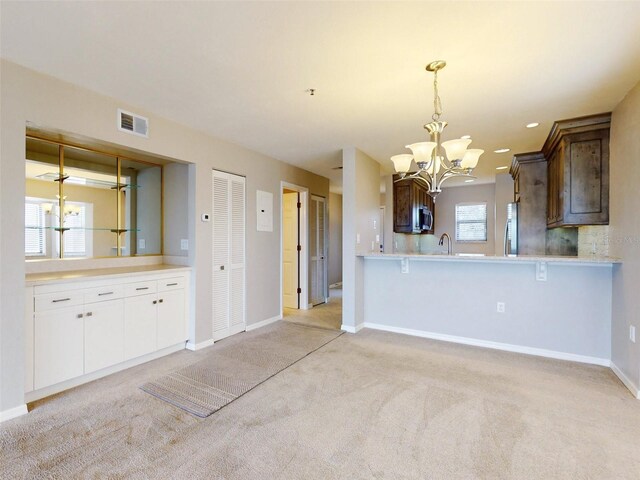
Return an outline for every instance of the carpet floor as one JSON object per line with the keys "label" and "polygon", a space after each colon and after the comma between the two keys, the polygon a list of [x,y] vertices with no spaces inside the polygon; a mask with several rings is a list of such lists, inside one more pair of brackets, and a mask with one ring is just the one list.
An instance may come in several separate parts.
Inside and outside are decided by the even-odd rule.
{"label": "carpet floor", "polygon": [[323,329],[291,323],[279,322],[277,324],[253,331],[246,335],[243,342],[226,345],[218,349],[213,349],[205,359],[140,386],[142,390],[199,417],[207,417],[263,382],[341,335],[340,331]]}
{"label": "carpet floor", "polygon": [[246,341],[248,334],[240,334],[197,352],[182,351],[64,392],[31,405],[31,413],[0,425],[0,479],[60,478],[159,479],[595,479],[638,480],[640,476],[640,402],[634,399],[609,369],[368,330],[354,334],[345,334],[315,351],[205,419],[197,418],[138,389],[139,385],[203,359],[213,350]]}

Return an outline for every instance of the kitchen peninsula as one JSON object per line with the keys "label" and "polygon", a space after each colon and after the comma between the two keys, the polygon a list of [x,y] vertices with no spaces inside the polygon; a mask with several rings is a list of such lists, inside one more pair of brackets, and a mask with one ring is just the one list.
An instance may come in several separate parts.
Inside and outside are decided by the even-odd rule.
{"label": "kitchen peninsula", "polygon": [[364,284],[364,322],[355,329],[365,327],[460,343],[609,366],[611,352],[611,323],[612,273],[618,261],[610,258],[587,257],[441,255],[380,254],[360,254],[358,260],[363,262]]}

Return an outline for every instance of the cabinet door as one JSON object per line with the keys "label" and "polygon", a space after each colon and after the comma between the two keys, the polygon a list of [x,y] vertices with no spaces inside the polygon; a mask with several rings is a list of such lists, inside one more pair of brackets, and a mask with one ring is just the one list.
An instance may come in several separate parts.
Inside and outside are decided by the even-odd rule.
{"label": "cabinet door", "polygon": [[141,356],[156,350],[157,340],[157,296],[153,294],[127,298],[124,300],[124,354],[125,360],[127,360]]}
{"label": "cabinet door", "polygon": [[89,373],[124,361],[124,300],[116,300],[89,304],[85,306],[84,323],[84,374]]}
{"label": "cabinet door", "polygon": [[157,337],[157,349],[161,349],[167,347],[183,342],[187,341],[187,324],[185,316],[185,295],[183,290],[161,292],[158,296]]}
{"label": "cabinet door", "polygon": [[411,202],[411,185],[407,182],[394,183],[394,232],[399,233],[411,233],[413,230],[413,206]]}
{"label": "cabinet door", "polygon": [[83,310],[81,306],[40,312],[34,314],[34,382],[35,390],[51,385],[82,375],[84,367],[83,357],[84,351],[84,327]]}

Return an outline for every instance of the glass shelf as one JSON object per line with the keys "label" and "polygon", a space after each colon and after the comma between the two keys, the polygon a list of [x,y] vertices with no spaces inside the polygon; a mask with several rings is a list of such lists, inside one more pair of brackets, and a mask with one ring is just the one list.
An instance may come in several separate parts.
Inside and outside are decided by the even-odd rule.
{"label": "glass shelf", "polygon": [[50,172],[36,176],[45,180],[59,181],[68,184],[107,188],[117,190],[139,188],[140,185],[120,183],[103,180],[87,178],[76,176],[61,175],[53,172]]}
{"label": "glass shelf", "polygon": [[77,227],[42,227],[26,226],[25,229],[40,230],[65,231],[72,230],[97,231],[106,231],[114,233],[139,232],[142,230],[138,229],[125,229],[103,228],[97,227],[93,228]]}

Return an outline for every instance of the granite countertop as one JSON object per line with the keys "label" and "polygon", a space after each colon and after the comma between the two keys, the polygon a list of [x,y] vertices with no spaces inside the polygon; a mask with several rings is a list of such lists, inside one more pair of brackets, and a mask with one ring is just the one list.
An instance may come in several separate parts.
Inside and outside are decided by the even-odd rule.
{"label": "granite countertop", "polygon": [[93,277],[117,277],[126,276],[131,274],[150,273],[160,273],[176,271],[188,271],[191,267],[177,265],[157,264],[152,265],[134,266],[109,268],[100,268],[77,270],[36,273],[26,274],[25,279],[27,286],[51,283],[75,281],[79,279]]}
{"label": "granite countertop", "polygon": [[581,257],[561,256],[535,256],[521,255],[499,256],[476,254],[456,254],[452,255],[440,254],[432,254],[380,253],[372,252],[370,253],[361,253],[357,255],[368,259],[390,259],[388,260],[408,258],[412,260],[433,261],[456,261],[487,263],[533,263],[542,262],[573,265],[601,265],[603,266],[622,263],[620,259],[608,257],[586,256]]}

